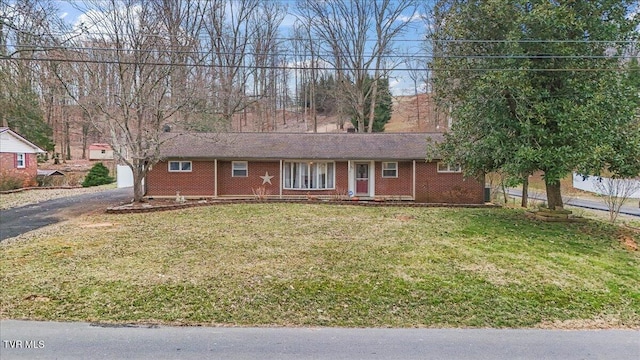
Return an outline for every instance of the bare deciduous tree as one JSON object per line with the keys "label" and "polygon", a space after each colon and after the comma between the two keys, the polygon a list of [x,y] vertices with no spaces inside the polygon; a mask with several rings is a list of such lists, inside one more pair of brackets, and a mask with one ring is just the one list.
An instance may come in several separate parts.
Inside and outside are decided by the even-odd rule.
{"label": "bare deciduous tree", "polygon": [[253,74],[253,91],[252,98],[257,102],[256,113],[256,118],[259,123],[257,127],[261,131],[273,129],[275,125],[277,102],[278,95],[276,89],[278,85],[277,80],[277,68],[281,66],[278,51],[279,47],[278,30],[286,14],[286,7],[276,2],[263,2],[254,11],[250,25],[253,29],[254,36],[250,40]]}
{"label": "bare deciduous tree", "polygon": [[632,179],[614,178],[599,178],[598,181],[594,182],[595,189],[601,194],[602,200],[608,208],[609,214],[609,219],[611,223],[615,222],[625,201],[629,199],[633,194],[640,191],[640,181]]}
{"label": "bare deciduous tree", "polygon": [[[309,24],[310,34],[309,41],[318,41],[320,58],[336,69],[338,81],[357,122],[358,131],[373,131],[373,125],[366,128],[365,123],[373,124],[374,113],[378,80],[386,76],[388,71],[397,65],[384,59],[392,51],[393,43],[412,21],[416,10],[416,0],[400,0],[396,1],[386,0],[377,1],[357,0],[331,0],[327,1],[301,0],[298,4],[300,19]],[[366,109],[366,100],[371,98],[370,109]],[[371,86],[367,86],[368,76],[372,79]]]}
{"label": "bare deciduous tree", "polygon": [[102,136],[108,139],[120,161],[130,167],[133,173],[134,189],[134,201],[141,201],[144,195],[143,181],[149,169],[160,160],[160,148],[164,126],[179,119],[181,111],[190,110],[192,105],[201,92],[193,84],[189,85],[184,81],[194,77],[192,71],[200,65],[198,56],[188,57],[200,33],[201,25],[196,19],[202,19],[203,10],[197,2],[183,1],[97,0],[85,2],[85,6],[92,9],[86,13],[88,30],[75,47],[76,51],[61,53],[67,63],[74,64],[65,72],[58,72],[59,79],[75,102],[80,105]]}
{"label": "bare deciduous tree", "polygon": [[250,47],[250,40],[255,37],[255,29],[252,25],[254,14],[260,4],[259,0],[242,0],[229,2],[225,0],[213,0],[205,2],[206,11],[205,15],[204,30],[207,36],[201,45],[208,54],[207,61],[211,72],[207,78],[209,95],[213,102],[208,102],[208,106],[213,108],[225,129],[231,129],[233,116],[246,108],[250,102],[245,91],[247,82],[255,68],[249,66],[248,51]]}
{"label": "bare deciduous tree", "polygon": [[53,150],[54,145],[51,141],[51,129],[60,118],[47,117],[43,110],[45,101],[51,92],[52,83],[45,74],[50,74],[49,63],[43,60],[46,49],[63,41],[53,35],[62,31],[63,25],[60,19],[50,16],[55,10],[55,5],[50,1],[19,0],[11,1],[1,0],[0,5],[0,125],[10,126],[30,139],[46,150]]}

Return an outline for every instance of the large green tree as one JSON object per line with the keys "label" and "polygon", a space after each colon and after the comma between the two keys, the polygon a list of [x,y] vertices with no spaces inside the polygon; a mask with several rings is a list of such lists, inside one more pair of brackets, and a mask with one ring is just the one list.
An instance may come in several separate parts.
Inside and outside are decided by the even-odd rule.
{"label": "large green tree", "polygon": [[434,88],[440,105],[450,110],[453,124],[443,143],[429,151],[437,151],[449,162],[461,163],[468,175],[479,175],[499,170],[518,180],[535,171],[543,171],[549,207],[553,209],[563,206],[559,180],[576,169],[584,174],[596,174],[605,169],[620,177],[635,176],[640,170],[640,131],[635,113],[640,105],[638,89],[631,79],[628,55],[638,38],[638,16],[628,16],[636,1],[548,1],[499,0],[481,1],[438,0],[434,8],[434,28],[429,40],[433,42],[434,59],[431,64],[434,74]]}

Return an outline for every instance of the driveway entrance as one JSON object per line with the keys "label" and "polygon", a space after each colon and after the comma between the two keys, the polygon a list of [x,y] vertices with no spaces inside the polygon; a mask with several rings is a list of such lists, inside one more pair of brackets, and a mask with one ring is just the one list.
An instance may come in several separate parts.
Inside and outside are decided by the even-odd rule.
{"label": "driveway entrance", "polygon": [[103,211],[108,207],[130,202],[133,198],[133,188],[129,187],[127,188],[113,189],[95,193],[83,194],[50,200],[39,203],[4,210],[0,210],[0,241],[49,225],[74,217],[93,212],[99,211]]}

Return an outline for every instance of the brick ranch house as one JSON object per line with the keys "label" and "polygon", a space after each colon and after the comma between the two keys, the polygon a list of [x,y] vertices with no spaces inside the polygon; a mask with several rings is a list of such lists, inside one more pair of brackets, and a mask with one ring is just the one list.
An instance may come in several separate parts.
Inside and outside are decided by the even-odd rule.
{"label": "brick ranch house", "polygon": [[262,133],[180,134],[168,132],[161,150],[162,161],[154,165],[146,177],[146,197],[175,197],[177,193],[188,198],[252,198],[258,195],[280,199],[313,197],[331,199],[352,196],[362,200],[381,199],[403,200],[430,203],[457,203],[476,204],[484,202],[484,182],[464,177],[459,166],[451,166],[437,161],[425,162],[427,138],[437,141],[442,140],[442,134],[410,133],[383,133],[369,134],[345,133]]}
{"label": "brick ranch house", "polygon": [[0,176],[21,179],[23,187],[35,186],[38,166],[37,157],[38,153],[45,153],[45,151],[18,134],[6,127],[0,127]]}

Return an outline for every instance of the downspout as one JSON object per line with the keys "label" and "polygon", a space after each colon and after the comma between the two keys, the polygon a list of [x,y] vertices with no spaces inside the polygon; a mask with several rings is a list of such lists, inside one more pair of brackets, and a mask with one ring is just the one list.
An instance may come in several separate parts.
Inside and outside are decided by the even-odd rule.
{"label": "downspout", "polygon": [[348,180],[348,191],[349,197],[352,197],[355,192],[355,181],[353,175],[352,161],[348,159],[348,168],[347,172],[348,172],[347,176]]}
{"label": "downspout", "polygon": [[279,164],[279,198],[282,199],[283,197],[283,161],[284,160],[280,159]]}
{"label": "downspout", "polygon": [[413,160],[413,164],[412,169],[413,173],[412,178],[412,198],[414,202],[416,199],[416,162],[417,161]]}
{"label": "downspout", "polygon": [[214,159],[214,197],[217,198],[218,196],[218,163],[217,159],[218,158]]}
{"label": "downspout", "polygon": [[371,161],[370,160],[370,165],[369,176],[370,180],[369,185],[369,195],[371,198],[375,198],[376,193],[375,188],[376,190],[375,177],[376,177],[375,160]]}

